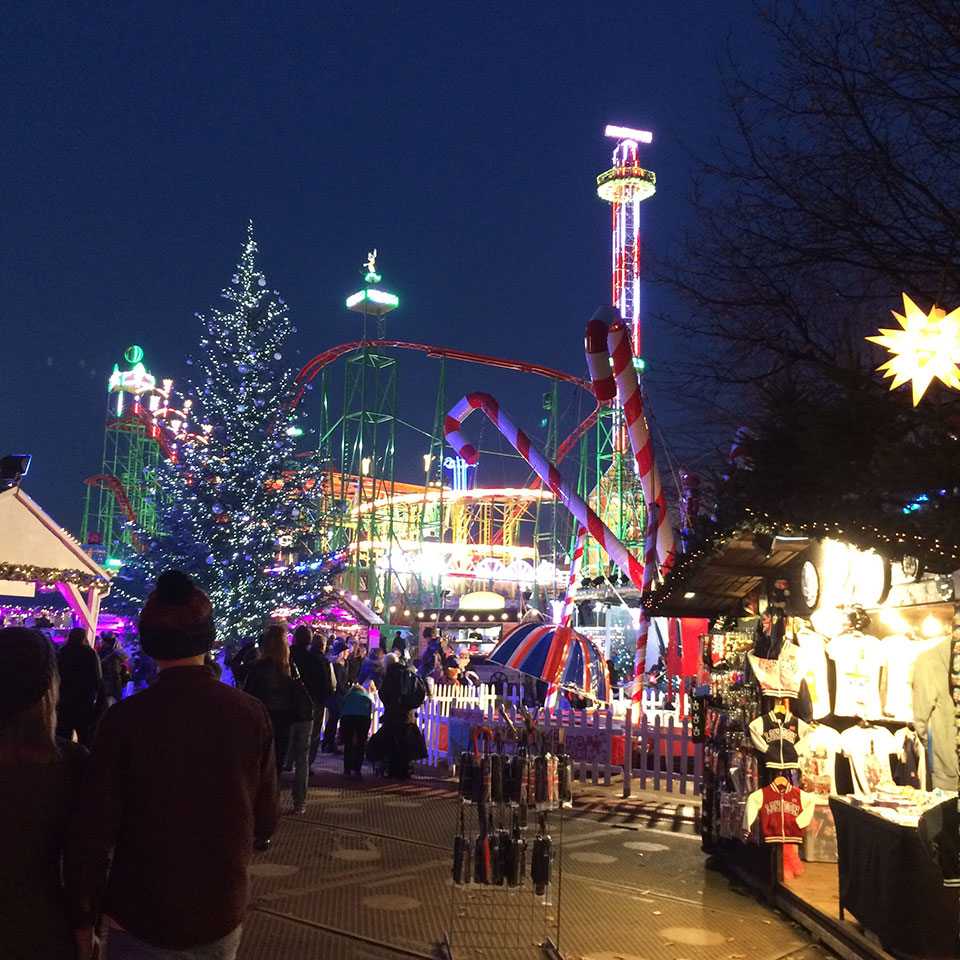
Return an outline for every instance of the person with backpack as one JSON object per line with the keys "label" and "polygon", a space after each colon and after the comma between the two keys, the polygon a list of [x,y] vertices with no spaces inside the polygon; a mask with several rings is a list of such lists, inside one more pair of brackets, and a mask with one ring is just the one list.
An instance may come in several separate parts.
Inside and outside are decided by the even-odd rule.
{"label": "person with backpack", "polygon": [[426,684],[413,667],[402,662],[393,653],[384,658],[386,664],[380,694],[380,698],[384,708],[380,729],[376,738],[381,740],[374,752],[382,755],[387,760],[387,776],[393,779],[406,780],[412,776],[412,762],[427,757],[426,742],[416,723],[416,712],[426,698]]}
{"label": "person with backpack", "polygon": [[116,634],[106,632],[101,635],[100,656],[102,675],[101,686],[104,703],[108,706],[122,699],[126,685],[132,678],[129,659],[121,647]]}

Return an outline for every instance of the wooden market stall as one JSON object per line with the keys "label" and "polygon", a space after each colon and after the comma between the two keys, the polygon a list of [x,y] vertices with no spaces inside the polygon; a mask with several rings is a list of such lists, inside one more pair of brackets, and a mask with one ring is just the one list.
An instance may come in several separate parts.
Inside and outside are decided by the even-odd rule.
{"label": "wooden market stall", "polygon": [[92,642],[95,636],[101,600],[108,595],[113,572],[102,568],[86,554],[77,540],[55,522],[17,485],[0,492],[0,593],[21,597],[33,597],[37,584],[55,586],[74,612]]}

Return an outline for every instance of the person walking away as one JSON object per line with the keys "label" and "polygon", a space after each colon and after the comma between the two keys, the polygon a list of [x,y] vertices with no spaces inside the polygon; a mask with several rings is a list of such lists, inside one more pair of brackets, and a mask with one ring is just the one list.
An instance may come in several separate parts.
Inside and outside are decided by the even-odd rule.
{"label": "person walking away", "polygon": [[243,691],[259,699],[269,714],[273,729],[277,777],[279,781],[288,748],[293,740],[294,780],[292,790],[293,813],[301,813],[305,808],[309,770],[308,762],[310,730],[307,725],[312,726],[312,702],[301,707],[298,701],[298,693],[291,667],[285,624],[273,624],[267,628],[259,640],[260,658],[250,665]]}
{"label": "person walking away", "polygon": [[407,644],[402,632],[398,630],[395,633],[390,650],[391,653],[395,653],[400,660],[406,659],[407,653]]}
{"label": "person walking away", "polygon": [[250,639],[244,641],[232,654],[225,656],[225,665],[229,667],[232,674],[235,688],[242,689],[250,666],[259,656],[259,648],[254,640]]}
{"label": "person walking away", "polygon": [[341,706],[340,721],[341,736],[343,745],[344,776],[360,778],[373,707],[373,699],[369,691],[359,684],[354,684],[347,691]]}
{"label": "person walking away", "polygon": [[326,702],[333,690],[334,682],[333,673],[330,663],[324,658],[317,657],[311,650],[313,638],[311,627],[301,624],[294,630],[290,652],[290,657],[313,703],[313,712],[308,754],[308,764],[312,766],[315,761],[319,749]]}
{"label": "person walking away", "polygon": [[79,960],[93,957],[95,925],[102,913],[109,931],[104,960],[150,957],[172,958],[187,950],[192,958],[234,959],[250,891],[248,871],[254,844],[265,845],[274,831],[278,817],[273,737],[267,712],[257,700],[218,681],[204,664],[204,654],[214,646],[215,630],[210,600],[181,570],[163,572],[140,612],[139,633],[143,649],[157,661],[159,674],[155,684],[111,707],[101,720],[64,843],[63,870],[68,903],[76,930]]}
{"label": "person walking away", "polygon": [[369,651],[363,662],[358,679],[358,684],[362,686],[371,681],[372,681],[378,689],[381,684],[384,670],[383,661],[384,655],[380,647],[375,647]]}
{"label": "person walking away", "polygon": [[122,699],[126,685],[131,678],[129,658],[122,649],[116,634],[108,632],[104,632],[101,637],[100,656],[102,675],[102,689],[105,706],[109,706]]}
{"label": "person walking away", "polygon": [[416,710],[423,703],[426,696],[426,687],[422,679],[413,668],[402,663],[392,654],[388,654],[380,696],[384,708],[378,735],[381,739],[381,750],[387,761],[387,775],[394,779],[406,780],[412,776],[411,762],[427,757],[426,744],[422,733],[416,725]]}
{"label": "person walking away", "polygon": [[[87,752],[82,746],[56,737],[57,659],[52,643],[38,630],[21,627],[0,628],[0,917],[0,957],[11,960],[74,960],[75,950],[73,927],[68,915],[60,871],[61,844]],[[92,646],[85,647],[96,660]]]}
{"label": "person walking away", "polygon": [[348,647],[348,651],[347,658],[344,664],[346,683],[347,688],[358,682],[359,676],[366,654],[366,647],[356,641],[351,641]]}
{"label": "person walking away", "polygon": [[345,641],[338,639],[333,644],[328,658],[334,673],[334,687],[326,703],[326,721],[322,737],[321,751],[325,753],[340,754],[340,750],[336,744],[336,735],[339,719],[340,706],[347,688],[346,674],[344,662],[348,648]]}
{"label": "person walking away", "polygon": [[77,627],[70,630],[64,643],[56,653],[56,658],[59,677],[59,700],[57,704],[56,735],[70,741],[76,733],[77,741],[86,747],[90,746],[95,728],[97,716],[97,701],[101,686],[101,662],[95,650],[88,644],[85,629]]}

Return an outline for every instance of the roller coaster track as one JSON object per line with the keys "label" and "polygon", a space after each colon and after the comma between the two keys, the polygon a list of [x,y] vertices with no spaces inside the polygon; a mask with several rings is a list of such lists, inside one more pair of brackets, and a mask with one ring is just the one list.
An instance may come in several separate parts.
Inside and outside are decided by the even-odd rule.
{"label": "roller coaster track", "polygon": [[[138,519],[123,483],[113,474],[99,474],[86,479],[86,486],[105,488],[112,492],[122,515],[128,519],[132,524],[137,525]],[[131,537],[137,550],[142,552],[143,546],[135,530],[130,529]]]}
{"label": "roller coaster track", "polygon": [[[573,384],[593,395],[592,384],[586,379],[539,364],[474,353],[466,351],[411,342],[379,340],[375,341],[354,341],[333,347],[311,359],[295,377],[296,391],[291,402],[291,409],[299,403],[308,385],[323,368],[340,357],[366,346],[405,349],[423,352],[430,358],[447,359],[480,364],[523,373],[528,373]],[[587,430],[596,424],[600,403],[595,408],[557,448],[556,463],[560,462],[579,440]],[[527,508],[527,504],[518,504],[514,509],[518,518]],[[542,483],[536,477],[530,489],[538,489]]]}
{"label": "roller coaster track", "polygon": [[573,384],[592,394],[592,387],[588,380],[540,364],[497,357],[460,350],[404,341],[377,340],[373,341],[356,341],[342,344],[331,348],[310,360],[295,377],[296,391],[290,405],[294,408],[299,402],[308,384],[325,366],[342,356],[365,347],[406,349],[421,352],[432,358],[447,359],[480,364],[518,372],[528,373]]}

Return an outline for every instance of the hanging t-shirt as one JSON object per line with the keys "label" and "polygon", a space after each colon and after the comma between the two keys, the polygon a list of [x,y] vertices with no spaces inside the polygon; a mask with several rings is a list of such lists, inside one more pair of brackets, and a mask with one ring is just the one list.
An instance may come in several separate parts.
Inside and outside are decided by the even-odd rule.
{"label": "hanging t-shirt", "polygon": [[880,641],[875,637],[863,634],[858,631],[849,631],[834,638],[826,645],[826,652],[836,665],[836,690],[834,712],[837,716],[859,717],[866,719],[878,719],[882,716],[879,691],[880,657]]}
{"label": "hanging t-shirt", "polygon": [[767,768],[782,770],[799,768],[798,749],[810,730],[809,725],[789,712],[782,714],[771,711],[754,719],[748,726],[752,742],[759,753],[763,754]]}
{"label": "hanging t-shirt", "polygon": [[897,753],[897,743],[892,733],[885,728],[876,726],[862,726],[856,725],[840,733],[840,743],[843,753],[850,761],[854,776],[854,793],[858,796],[865,796],[873,793],[879,785],[894,789],[889,755]]}
{"label": "hanging t-shirt", "polygon": [[795,633],[798,646],[798,659],[801,677],[806,683],[810,697],[813,719],[820,719],[830,714],[831,710],[827,660],[825,650],[826,638],[808,627],[802,627]]}
{"label": "hanging t-shirt", "polygon": [[747,800],[745,815],[747,831],[759,815],[761,826],[761,833],[766,843],[800,843],[805,829],[813,815],[816,799],[813,794],[803,792],[794,786],[785,783],[780,785],[772,784],[751,794]]}
{"label": "hanging t-shirt", "polygon": [[815,794],[821,799],[837,792],[836,783],[836,758],[841,749],[840,733],[833,728],[824,724],[820,724],[812,727],[807,735],[798,746],[798,755],[802,789]]}

